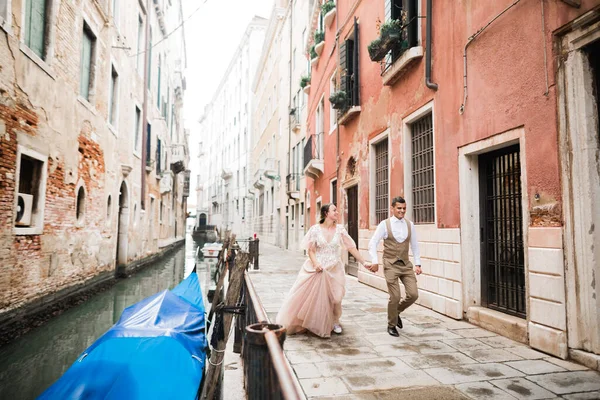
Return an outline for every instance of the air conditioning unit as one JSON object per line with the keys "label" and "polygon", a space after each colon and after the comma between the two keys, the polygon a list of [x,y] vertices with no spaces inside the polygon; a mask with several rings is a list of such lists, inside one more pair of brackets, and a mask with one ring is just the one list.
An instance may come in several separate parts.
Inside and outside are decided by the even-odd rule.
{"label": "air conditioning unit", "polygon": [[31,224],[32,215],[33,195],[18,193],[17,205],[16,226],[30,226]]}

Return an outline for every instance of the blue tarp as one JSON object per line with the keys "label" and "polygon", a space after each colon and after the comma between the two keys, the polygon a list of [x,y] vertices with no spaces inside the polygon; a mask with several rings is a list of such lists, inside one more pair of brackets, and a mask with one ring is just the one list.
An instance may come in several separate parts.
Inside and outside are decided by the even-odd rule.
{"label": "blue tarp", "polygon": [[117,323],[79,356],[63,376],[41,395],[40,399],[195,399],[204,370],[206,341],[205,332],[205,309],[197,276],[194,272],[171,291],[166,290],[143,300],[125,309]]}

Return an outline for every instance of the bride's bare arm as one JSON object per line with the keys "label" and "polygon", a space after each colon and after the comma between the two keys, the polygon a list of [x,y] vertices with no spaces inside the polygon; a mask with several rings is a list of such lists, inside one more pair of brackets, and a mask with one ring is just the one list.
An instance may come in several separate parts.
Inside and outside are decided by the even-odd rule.
{"label": "bride's bare arm", "polygon": [[370,266],[371,263],[365,260],[360,253],[356,247],[352,248],[349,248],[347,249],[354,257],[356,259],[362,264],[366,266]]}

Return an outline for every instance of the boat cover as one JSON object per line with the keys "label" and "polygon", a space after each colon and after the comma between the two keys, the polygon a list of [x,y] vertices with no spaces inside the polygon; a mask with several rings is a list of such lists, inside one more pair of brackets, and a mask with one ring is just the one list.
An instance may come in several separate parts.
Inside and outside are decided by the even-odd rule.
{"label": "boat cover", "polygon": [[206,343],[205,330],[205,309],[201,290],[196,272],[193,272],[172,291],[166,290],[145,299],[125,309],[117,323],[80,355],[64,375],[42,394],[38,399],[196,399],[204,368]]}

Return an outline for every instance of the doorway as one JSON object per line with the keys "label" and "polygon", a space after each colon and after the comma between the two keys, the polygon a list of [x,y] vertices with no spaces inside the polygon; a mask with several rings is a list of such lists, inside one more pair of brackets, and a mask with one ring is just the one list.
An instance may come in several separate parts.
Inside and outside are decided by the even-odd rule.
{"label": "doorway", "polygon": [[[349,234],[357,245],[358,247],[358,190],[357,186],[353,186],[347,189],[348,207],[348,232]],[[348,263],[346,267],[346,273],[353,276],[358,276],[358,264],[356,259],[350,254],[348,256]]]}
{"label": "doorway", "polygon": [[480,203],[481,275],[481,298],[483,306],[523,318],[526,318],[526,298],[523,237],[523,220],[520,149],[518,144],[503,149],[484,154],[479,156]]}

